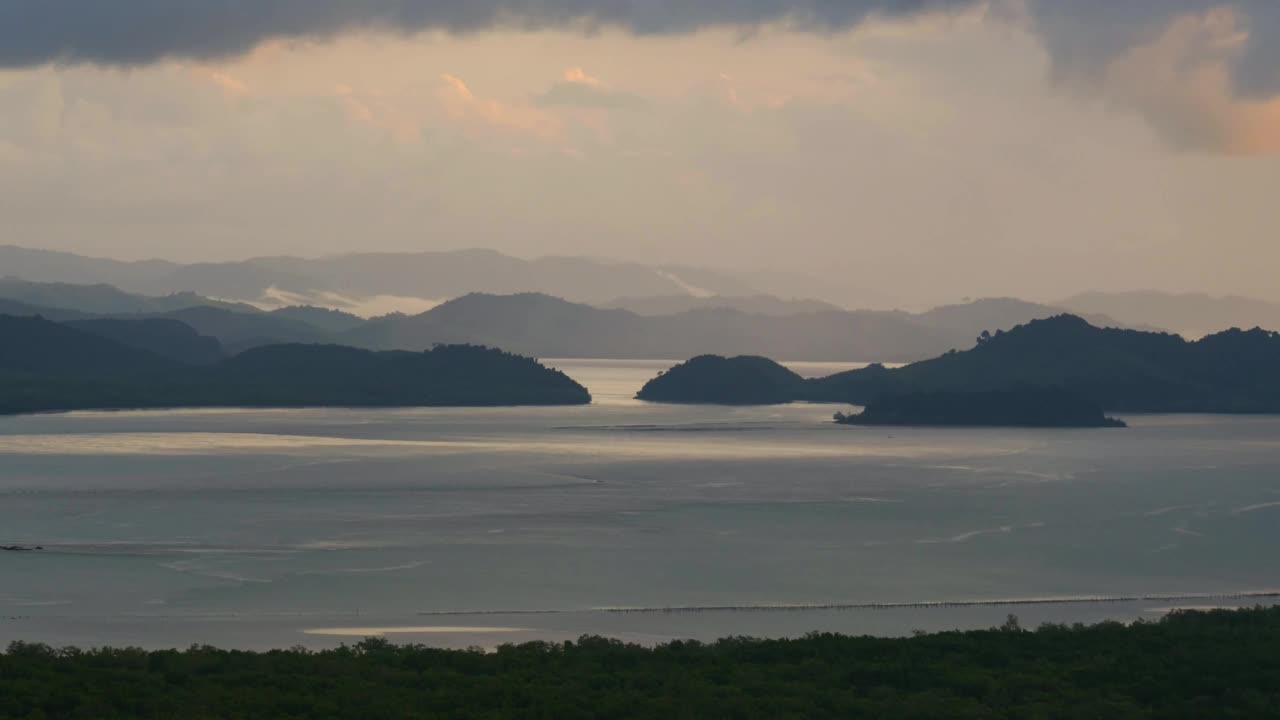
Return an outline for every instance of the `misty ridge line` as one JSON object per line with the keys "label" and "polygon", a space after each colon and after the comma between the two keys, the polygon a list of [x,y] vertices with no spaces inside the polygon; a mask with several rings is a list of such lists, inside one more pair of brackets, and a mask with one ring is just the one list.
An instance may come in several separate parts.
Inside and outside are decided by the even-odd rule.
{"label": "misty ridge line", "polygon": [[[278,343],[335,343],[375,349],[420,350],[437,343],[483,344],[533,356],[633,359],[686,358],[701,354],[764,355],[787,361],[908,362],[971,346],[983,331],[993,332],[1061,314],[1077,314],[1095,326],[1174,331],[1194,338],[1232,327],[1280,327],[1280,305],[1247,298],[1141,292],[1081,294],[1050,305],[1009,298],[983,299],[916,312],[843,309],[842,297],[806,298],[807,284],[698,268],[615,263],[574,256],[525,260],[485,250],[341,255],[313,258],[271,257],[224,263],[127,262],[0,245],[0,300],[0,314],[37,315],[133,341],[143,332],[100,320],[168,320],[218,342],[224,355]],[[422,312],[356,315],[346,303],[362,297],[451,298]],[[307,304],[266,311],[254,304],[283,287],[290,301]],[[209,353],[194,347],[202,340],[182,339],[191,354]],[[183,330],[175,325],[163,333],[176,340]],[[148,328],[161,334],[158,322]]]}

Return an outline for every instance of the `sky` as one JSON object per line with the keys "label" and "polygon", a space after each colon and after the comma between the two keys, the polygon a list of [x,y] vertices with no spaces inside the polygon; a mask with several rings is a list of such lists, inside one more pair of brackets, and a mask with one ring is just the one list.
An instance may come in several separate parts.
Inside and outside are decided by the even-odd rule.
{"label": "sky", "polygon": [[521,256],[573,255],[724,268],[762,278],[800,278],[851,305],[914,305],[1004,294],[1051,301],[1084,290],[1154,289],[1245,294],[1280,300],[1280,12],[1275,0],[702,0],[65,0],[0,0],[0,243],[131,259],[220,260],[263,255],[491,248]]}

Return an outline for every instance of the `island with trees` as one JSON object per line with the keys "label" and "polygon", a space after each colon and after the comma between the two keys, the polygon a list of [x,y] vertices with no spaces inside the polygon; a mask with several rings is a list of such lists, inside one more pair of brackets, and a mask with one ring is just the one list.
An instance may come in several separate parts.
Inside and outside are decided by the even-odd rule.
{"label": "island with trees", "polygon": [[1178,611],[1154,621],[1022,628],[1015,618],[995,629],[887,638],[815,634],[793,639],[729,638],[710,643],[677,640],[651,648],[593,636],[560,643],[538,642],[464,651],[395,645],[377,638],[323,652],[298,648],[259,653],[195,647],[184,650],[76,649],[15,642],[0,657],[0,717],[72,720],[110,718],[594,718],[633,720],[680,718],[942,718],[957,720],[999,718],[1146,720],[1154,718],[1275,718],[1280,710],[1280,607],[1240,610]]}
{"label": "island with trees", "polygon": [[[341,346],[295,344],[262,346],[211,362],[207,351],[191,354],[191,347],[203,347],[187,333],[170,331],[168,327],[127,328],[105,325],[74,327],[38,318],[0,317],[0,414],[50,411],[195,407],[357,407],[577,405],[591,402],[589,391],[567,376],[532,359],[480,346],[462,345],[439,346],[423,352],[393,351],[377,352]],[[160,346],[171,340],[183,352],[167,352]],[[185,353],[193,362],[178,361]]]}
{"label": "island with trees", "polygon": [[836,413],[835,420],[838,424],[879,426],[943,426],[1061,428],[1087,428],[1126,427],[1123,421],[1106,416],[1099,406],[1078,394],[1059,389],[1026,388],[1022,389],[977,392],[924,392],[881,396],[866,406],[860,414]]}
{"label": "island with trees", "polygon": [[743,356],[729,358],[713,355],[702,355],[674,367],[645,384],[637,395],[638,399],[657,402],[703,404],[744,405],[778,404],[792,401],[802,389],[804,381],[800,376],[776,362],[763,357]]}
{"label": "island with trees", "polygon": [[1280,401],[1280,333],[1258,329],[1248,330],[1232,329],[1192,341],[1173,334],[1095,327],[1077,316],[1061,315],[1020,325],[1006,332],[984,333],[973,348],[896,368],[875,365],[830,376],[780,385],[773,383],[763,392],[747,377],[727,385],[715,363],[685,364],[676,383],[667,383],[664,393],[642,393],[641,398],[664,402],[700,402],[708,386],[717,388],[718,401],[737,403],[811,401],[867,406],[885,398],[935,393],[987,393],[999,391],[1062,390],[1111,412],[1172,413],[1279,413]]}

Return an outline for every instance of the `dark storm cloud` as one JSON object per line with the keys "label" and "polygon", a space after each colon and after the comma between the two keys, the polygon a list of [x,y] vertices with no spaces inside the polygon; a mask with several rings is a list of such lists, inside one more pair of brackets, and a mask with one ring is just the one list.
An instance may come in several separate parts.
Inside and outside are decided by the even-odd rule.
{"label": "dark storm cloud", "polygon": [[463,32],[500,28],[536,28],[618,26],[637,33],[680,33],[712,26],[749,26],[783,19],[813,30],[851,28],[873,14],[893,16],[972,7],[977,0],[131,0],[0,0],[0,66],[21,67],[55,62],[141,65],[168,57],[214,58],[240,54],[271,38],[326,37],[349,30],[370,29],[409,32],[432,29]]}
{"label": "dark storm cloud", "polygon": [[1240,29],[1248,33],[1248,40],[1234,68],[1237,91],[1247,95],[1273,95],[1280,87],[1280,0],[1058,0],[1031,0],[1031,9],[1036,27],[1055,63],[1054,72],[1063,80],[1098,78],[1111,61],[1129,49],[1153,39],[1176,17],[1227,8],[1237,13]]}
{"label": "dark storm cloud", "polygon": [[[940,10],[960,10],[983,4],[977,0],[0,0],[0,67],[23,67],[55,62],[138,66],[169,57],[212,58],[238,55],[271,38],[325,37],[360,28],[404,33],[433,29],[462,33],[490,29],[592,28],[611,25],[642,34],[689,32],[712,26],[749,26],[783,20],[798,27],[819,31],[851,28],[871,15],[900,16]],[[1182,14],[1226,6],[1237,9],[1251,37],[1237,68],[1237,82],[1242,92],[1264,95],[1280,87],[1280,42],[1272,42],[1280,32],[1280,0],[1026,0],[1059,72],[1087,78],[1111,59]]]}

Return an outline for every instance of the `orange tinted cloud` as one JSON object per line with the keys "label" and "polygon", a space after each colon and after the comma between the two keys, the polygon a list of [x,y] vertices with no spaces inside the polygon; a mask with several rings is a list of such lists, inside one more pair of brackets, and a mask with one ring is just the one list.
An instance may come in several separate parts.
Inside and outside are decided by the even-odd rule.
{"label": "orange tinted cloud", "polygon": [[204,68],[196,68],[193,72],[198,77],[221,89],[226,95],[240,96],[249,94],[250,90],[249,85],[225,72],[217,70]]}
{"label": "orange tinted cloud", "polygon": [[340,100],[347,111],[349,117],[360,124],[388,132],[396,140],[404,144],[415,144],[421,141],[421,132],[422,120],[414,114],[392,102],[381,93],[376,91],[359,91],[345,84],[339,84],[333,88],[333,95]]}
{"label": "orange tinted cloud", "polygon": [[604,87],[605,83],[599,79],[588,74],[580,67],[572,67],[565,70],[563,77],[564,81],[568,82],[593,86],[598,87]]}
{"label": "orange tinted cloud", "polygon": [[437,92],[437,98],[446,112],[454,121],[464,125],[479,126],[534,136],[543,139],[555,138],[561,130],[561,123],[552,115],[532,106],[502,102],[497,100],[478,97],[462,79],[454,75],[444,74]]}
{"label": "orange tinted cloud", "polygon": [[1235,89],[1232,70],[1251,38],[1233,9],[1225,6],[1200,14],[1186,14],[1172,20],[1162,33],[1146,44],[1135,47],[1111,63],[1104,79],[1104,92],[1112,101],[1136,107],[1152,125],[1179,145],[1193,149],[1215,150],[1241,154],[1280,154],[1280,97],[1254,98],[1240,96]]}

